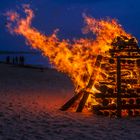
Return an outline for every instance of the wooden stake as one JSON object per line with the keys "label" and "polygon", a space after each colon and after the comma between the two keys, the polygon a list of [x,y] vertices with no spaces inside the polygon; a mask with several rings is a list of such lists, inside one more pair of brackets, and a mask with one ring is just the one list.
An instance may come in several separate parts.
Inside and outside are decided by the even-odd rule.
{"label": "wooden stake", "polygon": [[76,101],[76,100],[80,99],[83,94],[83,92],[79,92],[79,93],[75,95],[67,102],[60,108],[61,111],[65,111],[69,109]]}
{"label": "wooden stake", "polygon": [[122,117],[121,112],[121,59],[119,55],[117,58],[117,117],[120,118]]}
{"label": "wooden stake", "polygon": [[100,55],[98,55],[96,59],[95,66],[95,70],[93,70],[93,71],[90,78],[88,83],[86,87],[84,88],[86,89],[81,90],[78,94],[74,95],[71,99],[60,108],[60,110],[65,111],[69,109],[78,99],[79,101],[82,96],[82,98],[80,102],[76,111],[77,112],[82,112],[83,109],[88,98],[89,94],[90,93],[85,90],[87,89],[91,89],[94,84],[95,80],[96,80],[95,76],[97,73],[96,67],[97,68],[101,67],[100,66],[101,60],[102,60],[102,56]]}
{"label": "wooden stake", "polygon": [[89,96],[89,92],[87,92],[85,91],[83,96],[76,111],[77,112],[82,112],[83,109]]}

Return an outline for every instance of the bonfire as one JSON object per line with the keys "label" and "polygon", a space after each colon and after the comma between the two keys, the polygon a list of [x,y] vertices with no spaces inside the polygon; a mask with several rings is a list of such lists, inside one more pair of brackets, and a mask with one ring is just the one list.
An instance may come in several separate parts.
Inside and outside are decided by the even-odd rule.
{"label": "bonfire", "polygon": [[84,20],[86,25],[82,32],[87,33],[92,32],[96,37],[95,39],[81,38],[77,40],[69,41],[71,40],[60,40],[57,36],[57,30],[55,30],[53,34],[49,36],[43,34],[31,25],[34,14],[28,5],[24,5],[24,10],[26,14],[26,18],[22,18],[18,13],[14,12],[7,12],[6,14],[8,17],[8,22],[7,27],[11,33],[13,33],[24,36],[26,39],[26,43],[30,45],[33,48],[41,51],[43,55],[49,58],[51,64],[59,71],[65,73],[70,77],[74,84],[75,88],[75,95],[65,104],[61,108],[61,110],[67,110],[69,109],[76,112],[89,111],[93,112],[98,115],[115,116],[121,117],[122,116],[133,116],[140,115],[140,100],[139,96],[140,92],[140,55],[140,51],[138,45],[138,41],[130,34],[125,31],[116,19],[96,20],[95,18],[84,15]]}

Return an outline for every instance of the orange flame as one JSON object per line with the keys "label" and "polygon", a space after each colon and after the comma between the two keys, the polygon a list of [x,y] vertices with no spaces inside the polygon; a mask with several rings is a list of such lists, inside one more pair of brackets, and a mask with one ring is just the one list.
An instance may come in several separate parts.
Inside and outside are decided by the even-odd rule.
{"label": "orange flame", "polygon": [[[103,20],[97,20],[91,17],[84,16],[86,26],[83,31],[85,32],[83,33],[88,33],[89,31],[96,35],[96,39],[87,39],[82,38],[78,40],[73,40],[73,44],[68,40],[59,40],[56,34],[56,30],[52,35],[48,36],[43,34],[40,32],[35,28],[31,26],[32,18],[33,20],[34,15],[33,11],[27,5],[23,7],[26,14],[26,18],[21,18],[19,14],[14,12],[8,12],[7,14],[9,21],[7,26],[10,31],[23,36],[26,38],[26,42],[34,48],[40,50],[44,56],[47,56],[52,64],[54,65],[56,69],[69,75],[73,81],[75,86],[78,90],[83,88],[87,85],[91,75],[94,68],[95,59],[97,55],[98,54],[102,54],[108,51],[112,47],[111,44],[114,39],[118,36],[122,36],[120,35],[126,36],[130,39],[131,35],[126,33],[122,28],[120,24],[118,24],[117,20],[113,19]],[[99,80],[100,76],[97,76],[96,80]],[[16,26],[13,27],[13,23],[16,23]]]}

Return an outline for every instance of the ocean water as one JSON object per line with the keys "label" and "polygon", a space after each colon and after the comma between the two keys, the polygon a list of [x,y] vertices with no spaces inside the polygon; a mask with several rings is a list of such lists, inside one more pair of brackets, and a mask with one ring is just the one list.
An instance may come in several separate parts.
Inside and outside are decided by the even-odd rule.
{"label": "ocean water", "polygon": [[18,60],[20,56],[24,56],[25,62],[25,64],[37,66],[46,67],[51,67],[51,66],[47,57],[45,57],[40,54],[4,54],[0,55],[0,61],[5,62],[6,62],[6,57],[9,56],[10,58],[10,62],[12,63],[13,62],[13,58],[16,58],[17,56]]}

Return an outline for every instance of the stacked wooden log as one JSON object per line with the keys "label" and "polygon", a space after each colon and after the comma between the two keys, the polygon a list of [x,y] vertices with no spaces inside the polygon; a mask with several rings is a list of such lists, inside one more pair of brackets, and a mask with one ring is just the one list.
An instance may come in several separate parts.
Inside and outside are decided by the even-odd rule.
{"label": "stacked wooden log", "polygon": [[[95,114],[113,117],[137,116],[140,116],[140,50],[137,43],[136,39],[132,38],[132,40],[122,36],[121,37],[117,37],[112,44],[113,46],[106,54],[105,56],[98,55],[96,59],[95,65],[93,69],[93,72],[90,77],[89,82],[85,88],[81,90],[77,93],[65,104],[60,109],[64,111],[74,107],[76,112],[82,112],[85,106],[86,107]],[[101,76],[101,80],[97,82],[96,80],[96,76],[97,74]],[[101,92],[91,91],[92,87],[94,87]],[[94,100],[94,104],[91,99],[90,101],[89,99],[89,94]],[[99,67],[102,71],[98,72]],[[96,105],[95,103],[96,100]]]}
{"label": "stacked wooden log", "polygon": [[[134,39],[127,40],[125,44],[125,40],[121,38],[120,40],[119,37],[115,43],[113,43],[114,47],[110,52],[110,57],[111,55],[109,62],[105,63],[103,68],[107,71],[108,75],[108,79],[103,79],[105,80],[100,82],[101,84],[99,88],[101,92],[102,93],[95,94],[95,99],[99,100],[99,104],[93,106],[93,112],[98,115],[113,116],[121,117],[124,116],[140,116],[140,49],[139,49],[137,44]],[[119,46],[120,44],[122,45],[123,44],[125,46]],[[109,65],[109,68],[106,67]],[[117,41],[122,41],[120,42]]]}

